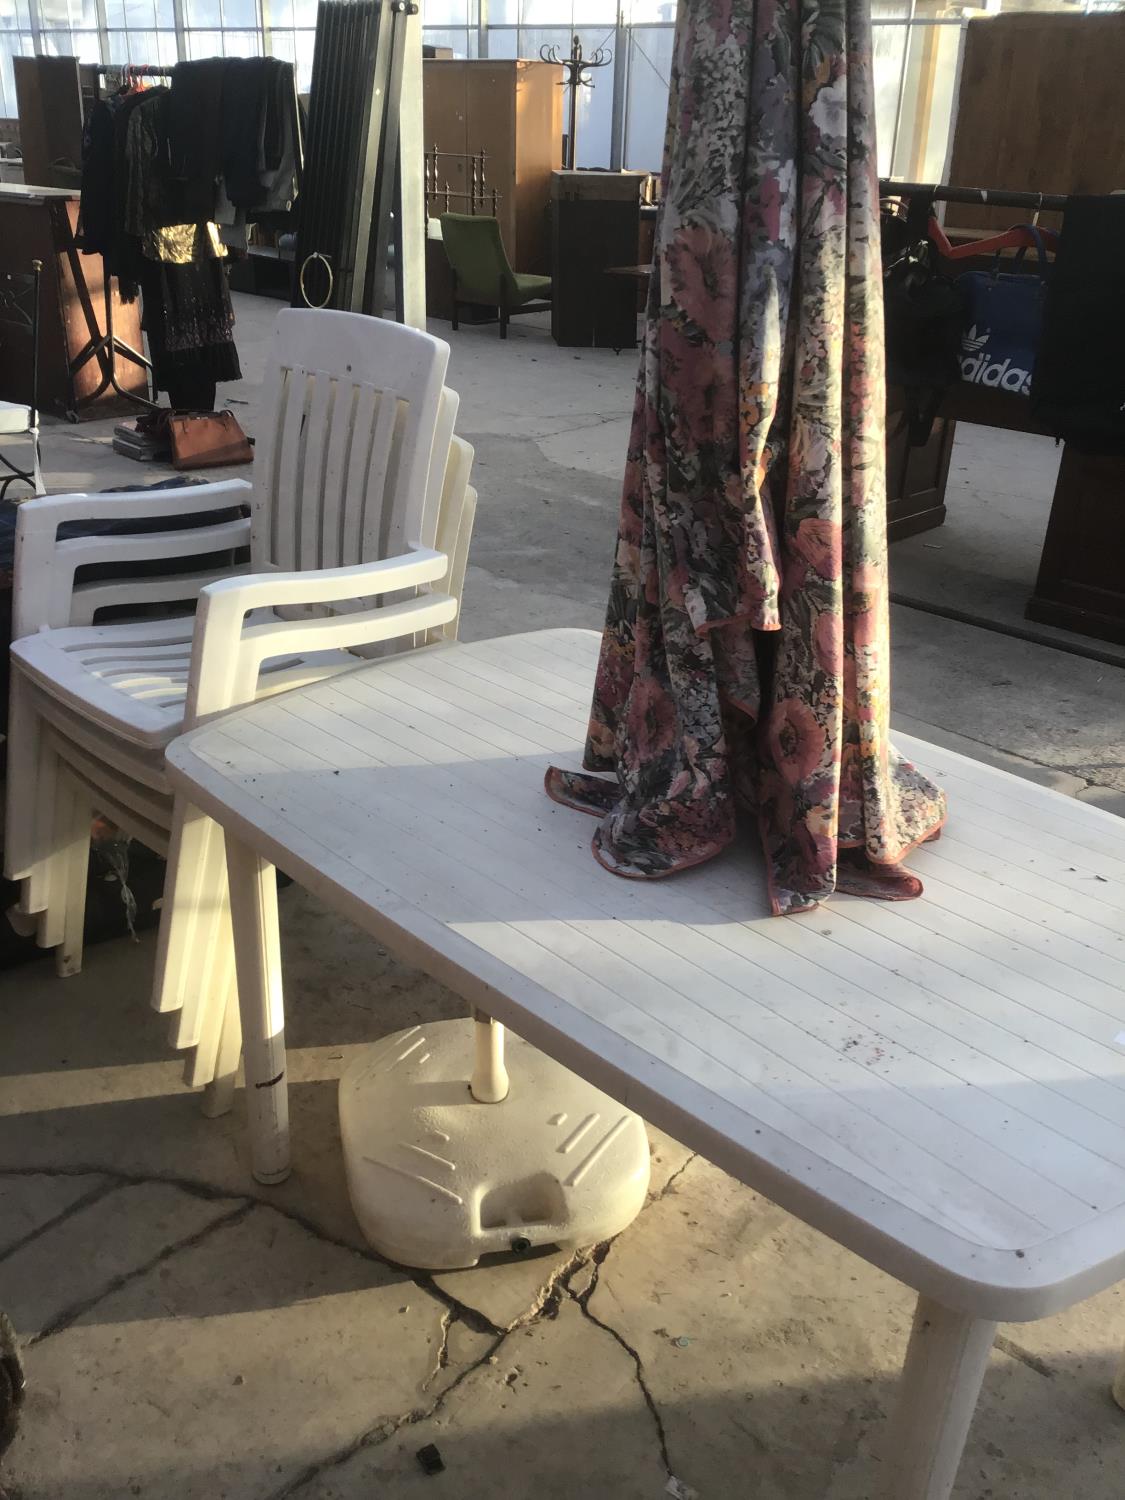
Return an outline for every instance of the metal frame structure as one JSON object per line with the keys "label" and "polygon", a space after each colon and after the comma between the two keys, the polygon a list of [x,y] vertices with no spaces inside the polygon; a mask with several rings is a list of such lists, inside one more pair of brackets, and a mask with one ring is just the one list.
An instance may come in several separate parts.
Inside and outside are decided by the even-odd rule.
{"label": "metal frame structure", "polygon": [[[35,495],[43,493],[39,435],[39,342],[42,260],[34,259],[29,273],[0,272],[0,310],[18,315],[18,325],[30,334],[32,346],[32,370],[31,399],[28,405],[29,419],[26,431],[18,435],[31,438],[33,454],[32,468],[24,471],[0,452],[0,465],[9,472],[0,476],[0,502],[6,500],[9,486],[18,481],[30,484]],[[29,296],[31,301],[30,311],[21,305],[23,298]]]}
{"label": "metal frame structure", "polygon": [[[596,32],[599,40],[612,49],[612,105],[608,151],[603,138],[599,154],[613,169],[625,166],[657,167],[656,160],[629,160],[630,109],[637,119],[633,85],[636,70],[651,66],[643,45],[645,35],[674,29],[671,21],[632,20],[626,0],[618,0],[615,14],[603,23],[575,22],[571,6],[562,7],[556,24],[548,20],[537,25],[496,20],[497,9],[486,0],[475,0],[465,11],[465,25],[422,24],[423,38],[444,39],[449,32],[465,39],[458,49],[483,58],[498,54],[513,56],[512,44],[501,48],[497,42],[507,33],[516,35],[515,50],[537,57],[540,43],[524,34],[549,29],[569,36],[578,28],[585,36]],[[22,36],[32,52],[71,50],[73,33],[43,26],[39,12],[44,0],[29,0],[28,26],[3,35]],[[93,44],[89,51],[74,33],[73,50],[79,51],[85,61],[108,64],[124,36],[119,28],[108,27],[105,0],[96,0],[96,26],[87,32]],[[188,26],[184,0],[172,0],[173,28],[156,29],[166,45],[173,43],[177,60],[191,56],[193,34],[214,28]],[[257,0],[255,26],[264,54],[275,50],[274,36],[311,34],[311,28],[287,25],[271,13],[270,0]],[[909,37],[916,37],[929,27],[964,28],[964,18],[909,15],[873,17],[876,34],[886,28],[905,28]],[[915,176],[922,165],[900,160],[898,128],[885,135],[883,158],[887,168]],[[904,111],[899,101],[910,88],[910,44],[895,65],[898,76],[894,116],[900,128]],[[220,26],[219,31],[247,30]],[[662,74],[661,64],[651,63]],[[126,27],[124,38],[133,35]]]}

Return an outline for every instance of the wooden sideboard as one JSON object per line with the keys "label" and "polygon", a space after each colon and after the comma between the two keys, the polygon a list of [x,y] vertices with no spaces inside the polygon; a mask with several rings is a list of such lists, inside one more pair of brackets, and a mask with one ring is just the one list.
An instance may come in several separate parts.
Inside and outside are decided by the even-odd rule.
{"label": "wooden sideboard", "polygon": [[[1118,644],[1125,644],[1125,519],[1125,455],[1085,454],[1069,444],[1064,446],[1035,587],[1025,609],[1025,618]],[[960,422],[1050,436],[1033,418],[1027,398],[963,383],[952,388],[941,407],[929,445],[923,448],[907,449],[904,436],[896,435],[898,402],[894,390],[888,394],[888,535],[892,541],[942,525],[945,519],[945,489],[956,424]]]}

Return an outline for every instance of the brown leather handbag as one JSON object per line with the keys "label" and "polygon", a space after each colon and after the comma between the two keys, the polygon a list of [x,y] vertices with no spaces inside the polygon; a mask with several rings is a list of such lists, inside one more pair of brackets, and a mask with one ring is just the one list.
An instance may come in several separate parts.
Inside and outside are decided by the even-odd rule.
{"label": "brown leather handbag", "polygon": [[232,412],[226,410],[207,413],[173,413],[169,422],[173,466],[178,470],[183,470],[251,463],[253,458],[252,446]]}

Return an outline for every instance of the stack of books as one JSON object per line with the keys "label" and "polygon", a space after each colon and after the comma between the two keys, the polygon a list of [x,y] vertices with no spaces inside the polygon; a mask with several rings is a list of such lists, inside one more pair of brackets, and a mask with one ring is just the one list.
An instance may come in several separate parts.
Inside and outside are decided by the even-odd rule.
{"label": "stack of books", "polygon": [[143,462],[168,462],[171,457],[170,441],[167,426],[163,425],[157,432],[147,431],[140,426],[144,418],[120,423],[115,426],[112,446],[114,451],[124,456]]}

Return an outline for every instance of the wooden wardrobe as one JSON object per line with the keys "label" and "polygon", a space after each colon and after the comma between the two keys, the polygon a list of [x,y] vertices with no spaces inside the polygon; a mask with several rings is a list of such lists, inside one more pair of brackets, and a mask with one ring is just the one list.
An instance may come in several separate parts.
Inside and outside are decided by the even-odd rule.
{"label": "wooden wardrobe", "polygon": [[[958,186],[1060,194],[1109,194],[1125,186],[1125,14],[1014,13],[973,19],[967,28],[950,169],[946,180]],[[949,207],[945,222],[956,229],[991,230],[1004,229],[1019,217],[1010,209],[958,205]],[[1058,228],[1061,216],[1045,212],[1042,224]]]}
{"label": "wooden wardrobe", "polygon": [[499,191],[497,215],[508,256],[515,271],[547,274],[550,270],[550,200],[552,171],[562,165],[562,68],[550,63],[520,60],[425,60],[424,65],[424,140],[426,152],[438,151],[436,192],[430,194],[429,215],[436,218],[445,210],[444,186],[450,186],[449,210],[471,213],[470,196],[474,188],[472,157],[486,152],[484,194],[478,197],[474,211],[491,214],[491,189]]}

